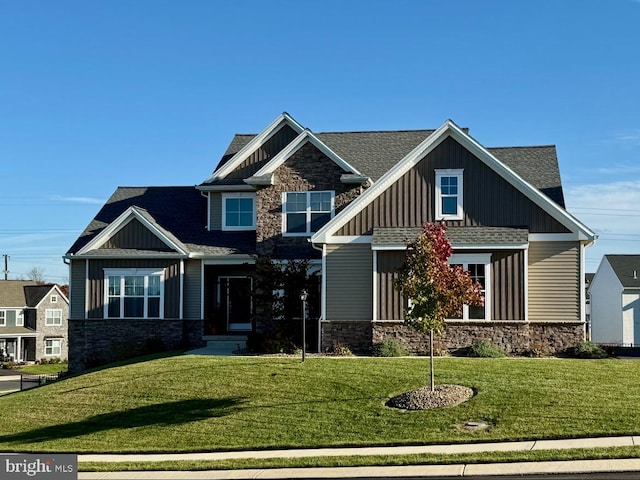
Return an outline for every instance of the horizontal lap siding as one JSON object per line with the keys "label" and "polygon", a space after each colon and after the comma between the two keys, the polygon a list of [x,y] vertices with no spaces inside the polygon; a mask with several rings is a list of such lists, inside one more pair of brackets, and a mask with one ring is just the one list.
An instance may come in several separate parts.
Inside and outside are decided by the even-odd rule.
{"label": "horizontal lap siding", "polygon": [[327,320],[372,320],[373,279],[372,275],[373,269],[373,253],[369,244],[342,244],[340,245],[327,245],[326,270],[326,310]]}
{"label": "horizontal lap siding", "polygon": [[447,138],[413,168],[383,192],[343,227],[339,230],[338,235],[361,235],[369,233],[376,227],[419,227],[426,221],[435,221],[435,193],[434,189],[436,169],[463,169],[463,185],[464,219],[460,221],[450,221],[446,224],[453,226],[476,226],[480,225],[524,227],[529,228],[531,232],[559,232],[566,233],[568,230],[452,138]]}
{"label": "horizontal lap siding", "polygon": [[529,321],[580,321],[579,301],[580,297],[580,256],[579,242],[530,242],[529,253]]}
{"label": "horizontal lap siding", "polygon": [[378,310],[376,317],[377,320],[402,320],[404,315],[404,308],[402,295],[398,290],[394,288],[393,282],[396,275],[396,271],[403,265],[406,255],[406,251],[377,251],[377,264],[376,285],[378,298],[377,303]]}
{"label": "horizontal lap siding", "polygon": [[71,260],[70,265],[70,294],[69,317],[72,318],[85,318],[86,283],[85,279],[86,271],[86,260]]}
{"label": "horizontal lap siding", "polygon": [[137,268],[141,269],[152,268],[163,268],[165,273],[164,286],[164,297],[165,318],[179,318],[180,288],[180,262],[173,260],[130,260],[89,260],[89,302],[87,316],[89,318],[104,318],[104,269],[120,269]]}
{"label": "horizontal lap siding", "polygon": [[184,319],[201,319],[202,317],[201,301],[202,293],[202,279],[201,260],[186,260],[185,265],[184,290]]}

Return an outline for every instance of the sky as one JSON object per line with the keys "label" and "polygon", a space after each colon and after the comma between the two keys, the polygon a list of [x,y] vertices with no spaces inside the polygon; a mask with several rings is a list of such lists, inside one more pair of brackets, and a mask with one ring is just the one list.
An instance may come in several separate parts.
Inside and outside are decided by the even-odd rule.
{"label": "sky", "polygon": [[442,0],[202,1],[190,0],[28,1],[0,0],[0,255],[8,255],[8,279],[23,278],[36,266],[50,282],[68,283],[68,269],[61,258],[118,186],[197,185],[209,176],[235,133],[258,133],[284,110],[314,132],[437,128],[448,118],[469,130],[484,147],[556,144],[568,210],[598,234],[598,242],[587,250],[586,271],[595,272],[604,253],[640,253],[640,0]]}

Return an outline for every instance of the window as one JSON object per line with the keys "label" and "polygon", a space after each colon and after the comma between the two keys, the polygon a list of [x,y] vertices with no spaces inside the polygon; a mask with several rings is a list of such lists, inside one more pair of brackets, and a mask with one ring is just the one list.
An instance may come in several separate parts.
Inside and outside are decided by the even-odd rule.
{"label": "window", "polygon": [[45,353],[44,351],[45,356],[61,356],[62,339],[49,338],[45,340]]}
{"label": "window", "polygon": [[449,262],[451,266],[459,266],[468,271],[473,281],[477,281],[482,287],[481,291],[485,301],[483,306],[474,306],[464,305],[461,317],[457,317],[457,319],[468,320],[489,320],[490,304],[490,293],[489,289],[490,283],[489,279],[490,269],[490,254],[463,254],[457,255],[455,254],[450,257]]}
{"label": "window", "polygon": [[0,326],[6,326],[6,313],[4,310],[0,310]]}
{"label": "window", "polygon": [[19,309],[16,313],[16,326],[24,326],[24,311],[20,310]]}
{"label": "window", "polygon": [[436,170],[436,197],[435,201],[436,207],[436,220],[463,220],[463,170],[459,170]]}
{"label": "window", "polygon": [[286,235],[309,235],[317,231],[329,221],[333,217],[334,211],[334,191],[313,191],[311,192],[288,192],[284,194],[283,205],[283,212],[284,216],[283,227],[283,233]]}
{"label": "window", "polygon": [[255,230],[256,221],[255,206],[255,194],[251,193],[237,193],[233,194],[223,194],[222,199],[222,230]]}
{"label": "window", "polygon": [[58,296],[56,295],[52,295],[50,298],[50,303],[57,303],[58,299]]}
{"label": "window", "polygon": [[45,309],[45,326],[62,326],[62,309]]}
{"label": "window", "polygon": [[135,269],[124,271],[107,270],[105,272],[105,282],[106,298],[104,312],[105,318],[162,318],[164,313],[163,303],[163,273],[159,271],[151,271]]}

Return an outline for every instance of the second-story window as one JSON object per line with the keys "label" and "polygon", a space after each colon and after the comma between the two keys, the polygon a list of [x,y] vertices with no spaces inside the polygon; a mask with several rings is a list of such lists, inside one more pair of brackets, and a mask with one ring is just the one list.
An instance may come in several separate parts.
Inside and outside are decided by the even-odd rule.
{"label": "second-story window", "polygon": [[436,170],[435,176],[436,184],[435,190],[436,194],[435,204],[436,208],[435,217],[436,220],[463,220],[463,170],[459,169],[451,170],[446,170]]}
{"label": "second-story window", "polygon": [[231,194],[223,194],[222,199],[222,230],[255,230],[256,226],[255,201],[255,194],[251,193],[235,193]]}
{"label": "second-story window", "polygon": [[62,309],[45,309],[45,326],[62,326]]}
{"label": "second-story window", "polygon": [[330,220],[334,214],[334,191],[308,191],[306,192],[285,192],[283,200],[283,235],[309,235],[316,232]]}

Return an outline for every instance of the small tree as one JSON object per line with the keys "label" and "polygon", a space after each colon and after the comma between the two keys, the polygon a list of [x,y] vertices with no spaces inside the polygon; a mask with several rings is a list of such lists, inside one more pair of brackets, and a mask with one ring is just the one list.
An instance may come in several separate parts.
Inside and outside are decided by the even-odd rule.
{"label": "small tree", "polygon": [[451,267],[447,262],[453,250],[446,236],[446,224],[425,222],[423,226],[421,235],[407,246],[407,255],[403,266],[398,270],[394,285],[408,301],[408,307],[405,312],[405,324],[424,335],[429,334],[431,390],[435,389],[433,358],[433,336],[443,334],[446,319],[460,315],[463,305],[482,305],[484,301],[481,292],[482,286],[472,280],[468,272],[459,266]]}
{"label": "small tree", "polygon": [[45,274],[45,270],[43,268],[39,267],[32,267],[26,274],[27,278],[32,281],[39,283],[44,283]]}

